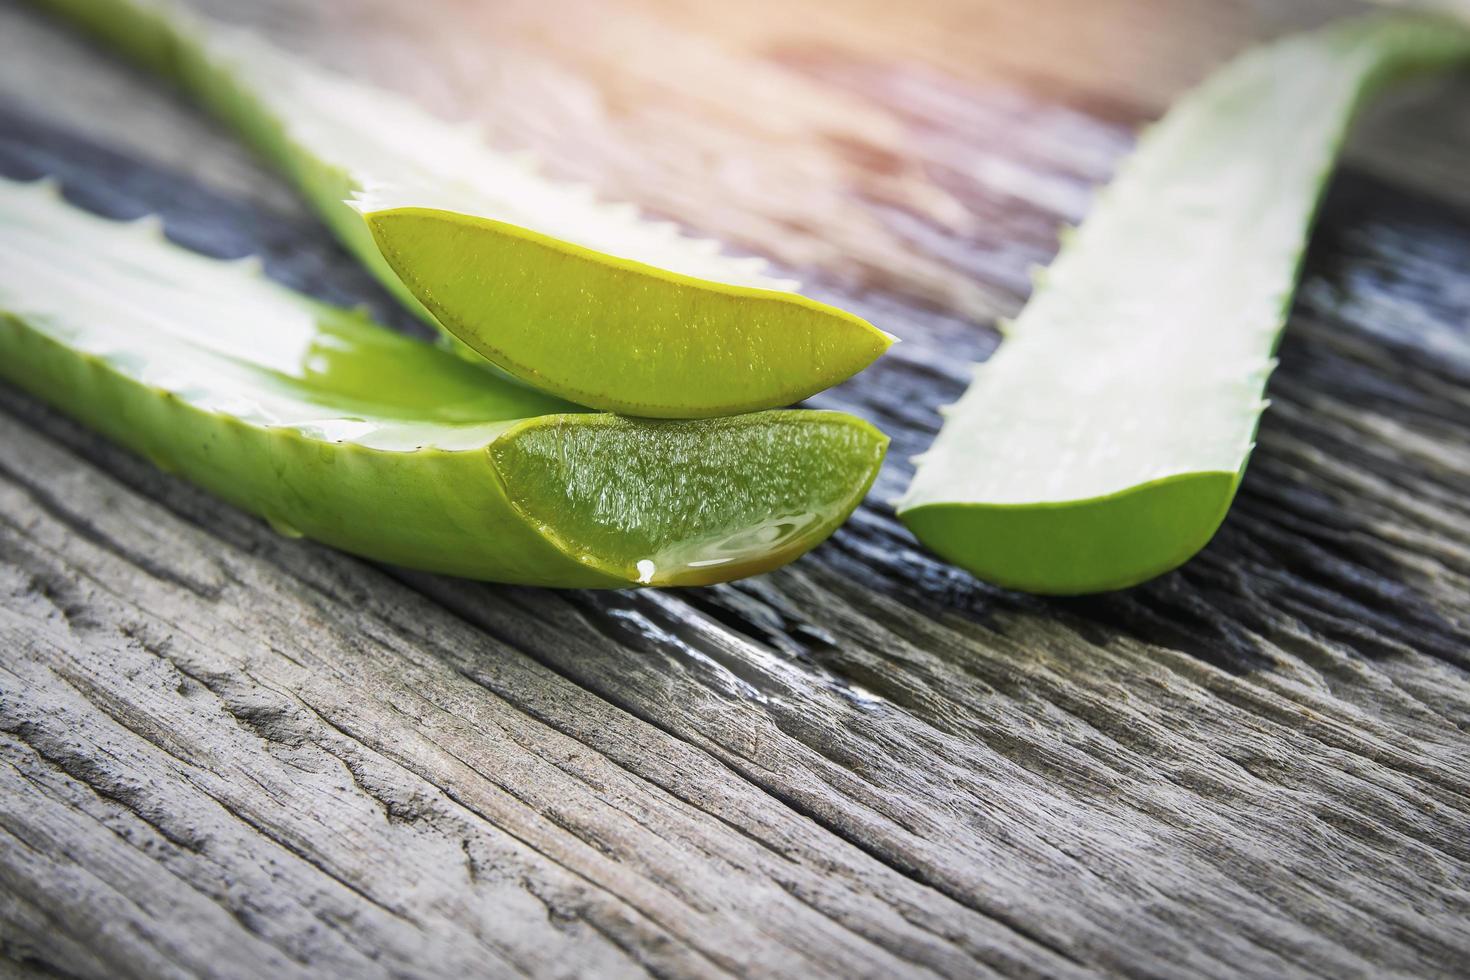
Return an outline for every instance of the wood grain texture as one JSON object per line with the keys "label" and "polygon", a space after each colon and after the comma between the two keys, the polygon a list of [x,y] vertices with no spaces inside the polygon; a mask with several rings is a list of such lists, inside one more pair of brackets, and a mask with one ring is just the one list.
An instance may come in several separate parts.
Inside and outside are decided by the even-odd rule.
{"label": "wood grain texture", "polygon": [[[0,950],[21,976],[975,976],[1411,976],[1464,974],[1470,943],[1470,230],[1463,166],[1432,169],[1370,146],[1330,193],[1243,495],[1215,543],[1181,571],[1126,594],[1046,601],[993,590],[921,553],[888,507],[975,360],[996,344],[990,320],[1020,307],[1029,275],[1168,93],[1248,37],[1331,8],[1110,2],[1016,48],[1012,6],[927,4],[898,22],[811,5],[779,20],[761,6],[696,13],[659,2],[451,5],[474,24],[451,36],[396,4],[363,2],[358,15],[267,3],[242,12],[301,50],[405,88],[448,111],[485,117],[501,145],[535,147],[552,167],[772,258],[906,340],[871,371],[811,403],[862,413],[895,437],[893,458],[869,502],[830,543],[787,570],[735,585],[662,593],[562,593],[476,584],[372,565],[271,531],[7,388],[0,392]],[[162,212],[173,238],[213,255],[263,254],[271,275],[337,302],[366,302],[389,324],[416,330],[271,177],[184,106],[13,5],[0,5],[0,173],[60,175],[77,203],[116,216]],[[1046,57],[1100,39],[1113,60],[1129,25],[1162,8],[1123,85],[1107,64]],[[1402,105],[1423,144],[1428,118],[1470,131],[1453,89]]]}

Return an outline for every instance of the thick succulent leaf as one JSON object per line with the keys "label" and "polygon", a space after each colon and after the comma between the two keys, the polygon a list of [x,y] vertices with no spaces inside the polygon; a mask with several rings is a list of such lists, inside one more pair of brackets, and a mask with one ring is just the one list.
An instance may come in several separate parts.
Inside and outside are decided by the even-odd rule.
{"label": "thick succulent leaf", "polygon": [[687,238],[670,223],[643,220],[632,207],[598,202],[589,188],[548,180],[519,157],[490,151],[474,128],[443,123],[397,96],[315,67],[245,31],[205,21],[170,0],[38,0],[176,83],[229,123],[292,178],[342,239],[400,299],[456,340],[529,384],[583,404],[624,414],[678,418],[709,417],[791,404],[849,377],[881,354],[893,339],[856,316],[799,294],[794,282],[770,277],[760,260],[724,256],[715,243]]}
{"label": "thick succulent leaf", "polygon": [[166,243],[155,220],[122,225],[71,208],[47,186],[0,182],[0,376],[51,402],[149,459],[266,518],[284,533],[305,535],[365,556],[414,567],[494,580],[557,586],[706,584],[761,572],[790,561],[828,536],[862,499],[880,464],[888,441],[870,425],[839,412],[768,411],[712,420],[637,420],[596,413],[516,383],[432,345],[385,331],[353,313],[322,305],[263,279],[249,263],[221,263]]}
{"label": "thick succulent leaf", "polygon": [[1386,81],[1470,60],[1470,32],[1453,20],[1380,15],[1348,21],[1258,47],[1223,68],[1181,101],[1148,133],[1052,265],[996,355],[978,369],[973,385],[952,409],[900,506],[901,517],[930,548],[989,581],[1036,592],[1081,593],[1129,586],[1180,565],[1209,541],[1229,508],[1250,453],[1279,334],[1286,318],[1311,222],[1341,143],[1359,104]]}

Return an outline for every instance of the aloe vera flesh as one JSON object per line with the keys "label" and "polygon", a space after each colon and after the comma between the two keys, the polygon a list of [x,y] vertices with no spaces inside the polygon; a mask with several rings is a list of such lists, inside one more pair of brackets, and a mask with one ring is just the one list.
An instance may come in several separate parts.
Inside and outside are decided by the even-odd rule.
{"label": "aloe vera flesh", "polygon": [[156,222],[122,225],[73,209],[46,184],[0,183],[0,376],[55,404],[99,431],[293,535],[304,535],[377,560],[470,577],[538,585],[598,587],[703,584],[754,574],[787,563],[827,537],[858,504],[876,474],[888,441],[867,423],[834,411],[769,411],[713,420],[635,420],[594,412],[530,389],[435,346],[385,331],[354,313],[317,303],[262,278],[248,263],[220,263],[166,243]]}
{"label": "aloe vera flesh", "polygon": [[1470,31],[1455,21],[1431,17],[1378,15],[1346,21],[1255,48],[1224,67],[1182,100],[1150,131],[1039,281],[1036,293],[947,419],[898,508],[902,520],[931,549],[989,582],[1040,593],[1085,593],[1131,586],[1182,564],[1209,541],[1226,515],[1246,466],[1314,213],[1351,120],[1363,100],[1393,79],[1470,61]]}
{"label": "aloe vera flesh", "polygon": [[671,224],[642,220],[631,207],[598,203],[588,188],[549,181],[519,158],[491,152],[474,130],[437,121],[400,97],[322,70],[241,30],[205,21],[169,0],[37,0],[188,91],[285,171],[343,241],[399,298],[448,335],[533,386],[590,407],[645,417],[700,418],[789,405],[856,374],[884,351],[893,339],[859,317],[799,294],[796,283],[768,276],[761,261],[723,256],[714,242],[687,239]]}

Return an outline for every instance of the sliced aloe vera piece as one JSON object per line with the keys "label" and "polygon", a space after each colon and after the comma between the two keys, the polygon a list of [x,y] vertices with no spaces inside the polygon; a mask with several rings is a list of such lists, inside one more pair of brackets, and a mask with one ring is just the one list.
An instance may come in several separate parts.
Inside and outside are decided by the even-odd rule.
{"label": "sliced aloe vera piece", "polygon": [[1178,566],[1209,542],[1230,506],[1251,451],[1275,347],[1287,314],[1309,227],[1346,130],[1363,99],[1394,78],[1470,60],[1470,31],[1447,19],[1373,15],[1260,46],[1232,62],[1179,102],[1147,135],[1046,274],[1007,338],[948,416],[898,509],[903,520],[933,551],[996,584],[1043,593],[1086,593],[1130,586]]}
{"label": "sliced aloe vera piece", "polygon": [[791,404],[852,376],[881,354],[893,339],[856,316],[799,294],[795,283],[767,276],[762,261],[722,256],[715,243],[686,238],[671,224],[641,220],[632,207],[598,203],[587,188],[548,181],[521,159],[491,152],[472,129],[444,124],[400,98],[312,66],[247,32],[204,21],[169,0],[36,0],[42,6],[57,11],[194,95],[287,173],[345,243],[401,300],[470,349],[537,388],[603,410],[650,417],[703,418]]}
{"label": "sliced aloe vera piece", "polygon": [[701,585],[757,573],[789,562],[827,537],[862,499],[881,462],[888,440],[857,418],[831,411],[769,411],[711,420],[637,420],[597,413],[526,388],[439,348],[382,330],[356,314],[319,304],[264,279],[252,270],[189,253],[164,241],[156,222],[125,226],[73,209],[45,187],[0,181],[0,376],[56,404],[95,429],[277,526],[374,559],[470,577],[549,586]]}

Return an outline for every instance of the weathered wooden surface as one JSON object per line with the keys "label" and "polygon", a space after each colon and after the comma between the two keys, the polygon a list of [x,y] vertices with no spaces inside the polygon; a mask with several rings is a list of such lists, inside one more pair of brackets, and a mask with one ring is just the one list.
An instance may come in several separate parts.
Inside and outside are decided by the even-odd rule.
{"label": "weathered wooden surface", "polygon": [[[813,403],[861,412],[896,437],[893,459],[869,503],[831,543],[785,571],[734,586],[666,593],[558,593],[469,583],[373,566],[269,529],[99,440],[33,400],[0,388],[0,950],[23,975],[151,976],[706,975],[1452,975],[1470,963],[1470,218],[1470,119],[1463,85],[1372,121],[1327,203],[1255,458],[1239,502],[1211,548],[1180,572],[1123,595],[1043,601],[989,589],[918,551],[887,506],[976,359],[996,343],[989,319],[1020,306],[1028,273],[1129,144],[1132,127],[1245,38],[1336,10],[1333,4],[952,4],[693,9],[656,2],[451,4],[473,24],[449,36],[385,0],[357,19],[308,7],[254,6],[250,14],[295,46],[486,120],[502,145],[536,147],[555,168],[773,257],[906,339],[880,366]],[[269,175],[185,107],[16,7],[0,4],[0,173],[62,175],[75,199],[112,215],[162,211],[175,238],[215,254],[265,253],[271,274],[335,300],[368,301],[395,325],[410,326]]]}

